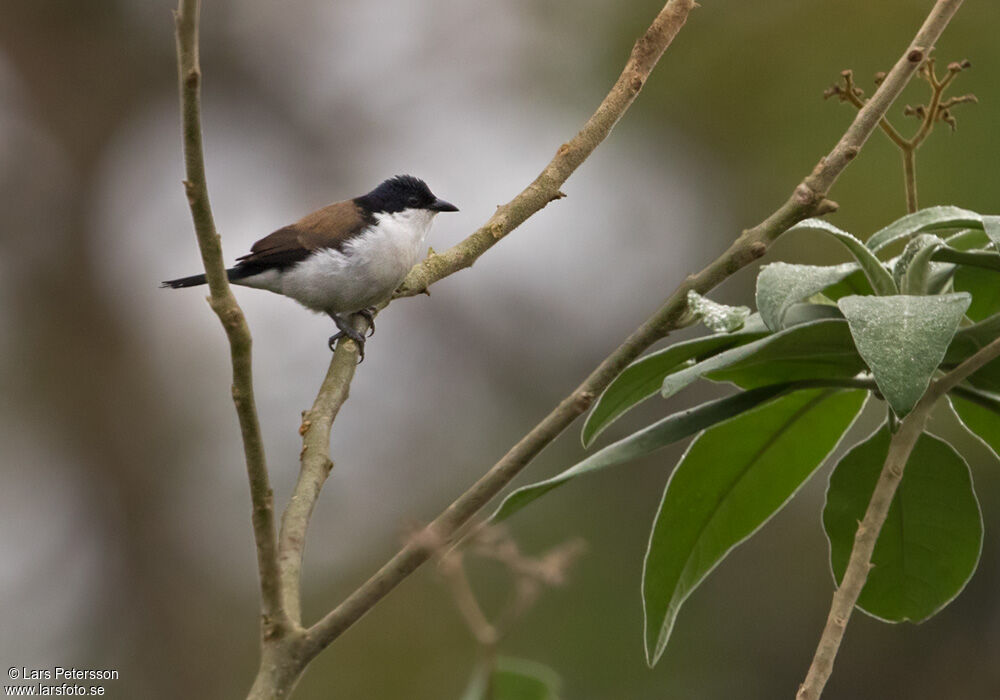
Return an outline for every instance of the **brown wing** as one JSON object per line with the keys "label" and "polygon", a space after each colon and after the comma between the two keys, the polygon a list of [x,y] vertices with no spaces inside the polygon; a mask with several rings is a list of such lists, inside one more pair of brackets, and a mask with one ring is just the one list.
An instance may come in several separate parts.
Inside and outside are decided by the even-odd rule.
{"label": "brown wing", "polygon": [[273,268],[284,269],[306,258],[314,250],[325,248],[341,250],[346,242],[358,234],[372,222],[353,201],[344,201],[324,207],[304,217],[294,224],[281,228],[254,243],[249,254],[237,258],[239,269],[251,274]]}

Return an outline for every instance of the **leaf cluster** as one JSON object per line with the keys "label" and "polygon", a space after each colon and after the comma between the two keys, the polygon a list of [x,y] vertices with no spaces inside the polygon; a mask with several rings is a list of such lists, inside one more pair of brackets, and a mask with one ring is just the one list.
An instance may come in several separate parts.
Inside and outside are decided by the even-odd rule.
{"label": "leaf cluster", "polygon": [[[842,244],[851,261],[827,267],[775,262],[764,266],[757,277],[757,312],[751,315],[697,299],[692,312],[706,317],[713,334],[675,344],[641,358],[624,370],[596,401],[582,430],[585,447],[633,407],[655,396],[670,397],[698,381],[727,382],[738,388],[733,394],[673,413],[595,452],[555,477],[517,489],[506,498],[491,518],[499,522],[573,478],[627,463],[687,437],[695,436],[670,477],[652,527],[642,579],[647,660],[652,666],[662,655],[682,603],[733,548],[753,534],[788,502],[838,445],[869,400],[885,401],[887,418],[881,427],[846,453],[831,475],[823,517],[835,580],[842,578],[857,528],[886,457],[892,432],[923,396],[934,377],[953,368],[1000,335],[1000,219],[945,205],[915,212],[872,234],[865,242],[819,218],[803,221],[791,230],[829,235]],[[983,534],[979,507],[966,460],[946,441],[926,433],[920,437],[910,457],[873,556],[874,567],[857,605],[870,614],[886,621],[921,621],[937,612],[959,593],[977,567]],[[950,391],[947,400],[967,428],[995,451],[1000,448],[1000,359],[984,366]]]}

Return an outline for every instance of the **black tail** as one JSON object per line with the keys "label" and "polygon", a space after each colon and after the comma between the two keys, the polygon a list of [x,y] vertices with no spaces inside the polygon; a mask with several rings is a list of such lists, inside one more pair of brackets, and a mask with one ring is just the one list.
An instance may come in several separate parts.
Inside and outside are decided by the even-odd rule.
{"label": "black tail", "polygon": [[161,287],[166,288],[171,288],[176,289],[181,288],[192,287],[206,284],[206,278],[205,274],[200,274],[187,277],[161,282]]}
{"label": "black tail", "polygon": [[[192,276],[165,281],[161,283],[161,288],[171,288],[175,289],[199,286],[207,283],[205,273]],[[250,266],[240,264],[235,267],[226,270],[227,278],[232,282],[257,274],[260,270]]]}

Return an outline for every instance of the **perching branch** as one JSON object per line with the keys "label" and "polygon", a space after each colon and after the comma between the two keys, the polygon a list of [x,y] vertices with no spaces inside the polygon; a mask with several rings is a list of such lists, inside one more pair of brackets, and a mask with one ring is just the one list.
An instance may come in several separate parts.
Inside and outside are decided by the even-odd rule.
{"label": "perching branch", "polygon": [[[692,290],[703,294],[766,252],[768,245],[793,224],[810,216],[832,211],[837,206],[824,196],[858,152],[929,52],[963,0],[938,0],[914,39],[830,153],[823,158],[779,209],[755,227],[743,232],[727,251],[702,271],[687,278],[669,297],[663,306],[618,347],[585,380],[481,478],[426,527],[429,541],[450,540],[454,534],[592,403],[593,399],[621,370],[659,339],[686,323],[687,293]],[[432,555],[417,537],[409,542],[365,583],[309,630],[309,639],[316,653],[333,641]],[[405,294],[421,291],[436,278],[419,265]],[[475,250],[483,229],[467,238],[469,249]],[[455,247],[449,261],[462,258],[465,242]]]}
{"label": "perching branch", "polygon": [[797,694],[797,700],[818,700],[829,677],[848,622],[871,569],[871,557],[911,452],[920,436],[934,406],[940,398],[970,375],[1000,355],[1000,338],[987,345],[932,384],[910,414],[901,421],[891,440],[887,457],[863,519],[858,527],[848,564],[839,588],[835,592],[824,630],[805,680]]}
{"label": "perching branch", "polygon": [[208,196],[203,154],[200,115],[200,89],[201,75],[198,53],[199,0],[180,0],[175,17],[183,139],[186,179],[184,183],[210,291],[209,304],[220,320],[229,340],[233,373],[232,394],[240,426],[253,508],[252,515],[261,590],[261,634],[263,639],[279,637],[287,630],[288,622],[281,598],[273,508],[273,501],[254,396],[251,357],[251,336],[243,313],[231,291],[224,268],[220,238],[216,230]]}
{"label": "perching branch", "polygon": [[[324,381],[311,409],[303,413],[300,433],[304,439],[300,460],[300,474],[289,502],[283,514],[279,539],[279,561],[285,609],[294,624],[301,625],[301,571],[308,523],[322,487],[333,467],[329,454],[330,431],[335,418],[349,394],[349,387],[357,366],[358,351],[355,343],[348,339],[338,344]],[[364,333],[364,329],[359,325],[358,330]],[[358,324],[366,324],[362,319]]]}

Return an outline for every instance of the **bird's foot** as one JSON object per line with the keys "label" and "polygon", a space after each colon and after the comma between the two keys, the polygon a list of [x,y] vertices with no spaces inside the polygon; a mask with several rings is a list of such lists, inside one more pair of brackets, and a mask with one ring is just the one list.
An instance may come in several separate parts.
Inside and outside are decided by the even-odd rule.
{"label": "bird's foot", "polygon": [[374,336],[375,328],[374,317],[377,310],[375,307],[368,307],[356,313],[368,321],[369,325],[368,337]]}
{"label": "bird's foot", "polygon": [[342,321],[335,317],[334,319],[339,331],[328,339],[328,346],[332,352],[334,351],[339,340],[343,338],[347,338],[355,342],[358,346],[359,358],[358,365],[364,360],[364,356],[366,337],[361,333],[355,330],[350,320]]}

